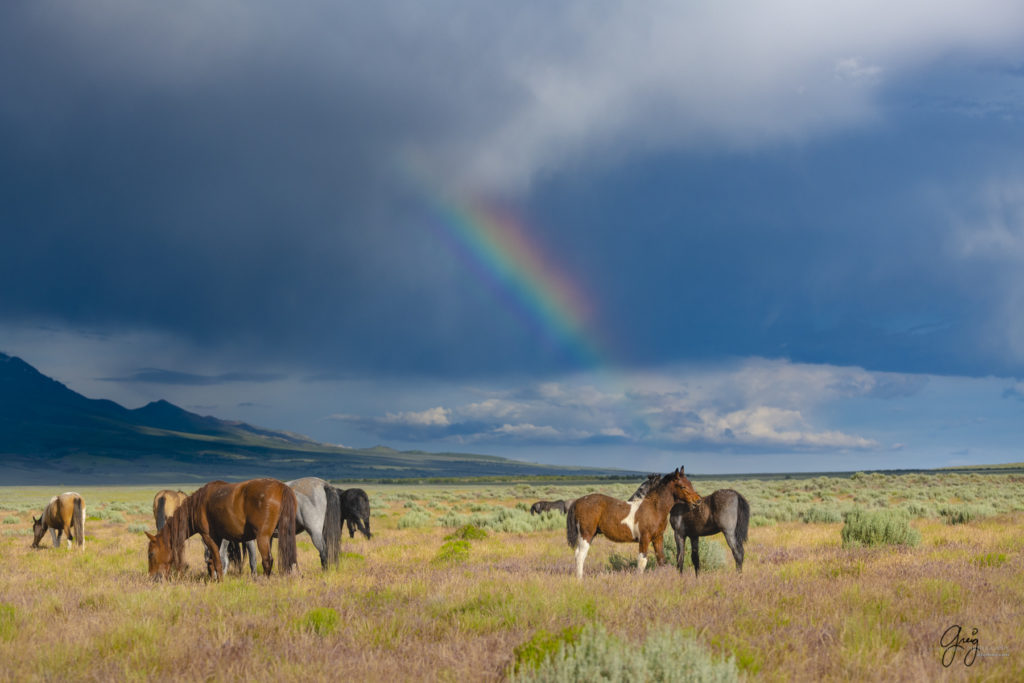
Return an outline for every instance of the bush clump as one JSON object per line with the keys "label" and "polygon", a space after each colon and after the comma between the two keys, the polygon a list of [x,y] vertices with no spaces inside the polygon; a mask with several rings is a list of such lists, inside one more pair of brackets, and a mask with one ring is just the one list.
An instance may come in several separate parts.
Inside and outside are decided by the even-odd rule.
{"label": "bush clump", "polygon": [[430,514],[421,510],[414,510],[407,513],[400,518],[397,525],[399,529],[410,528],[416,528],[430,526],[432,523],[432,518]]}
{"label": "bush clump", "polygon": [[558,635],[539,634],[515,651],[516,658],[509,676],[514,681],[546,682],[567,681],[609,681],[613,682],[658,681],[673,683],[704,681],[738,681],[738,670],[731,657],[719,662],[696,640],[677,629],[656,631],[639,647],[610,634],[599,624],[590,624],[579,630],[567,629]]}
{"label": "bush clump", "polygon": [[17,631],[16,618],[16,611],[13,605],[4,603],[0,603],[0,641],[12,641]]}
{"label": "bush clump", "polygon": [[467,561],[469,557],[470,543],[466,540],[449,540],[442,545],[432,562],[435,564],[459,564]]}
{"label": "bush clump", "polygon": [[841,513],[836,508],[821,506],[814,506],[804,511],[801,515],[803,523],[837,523],[843,521]]}
{"label": "bush clump", "polygon": [[482,529],[470,524],[459,527],[455,532],[445,537],[445,540],[461,539],[464,540],[477,540],[487,538],[488,534],[486,530]]}
{"label": "bush clump", "polygon": [[890,545],[916,546],[920,541],[920,533],[909,525],[909,514],[902,510],[883,509],[879,510],[854,510],[847,513],[841,534],[843,547]]}

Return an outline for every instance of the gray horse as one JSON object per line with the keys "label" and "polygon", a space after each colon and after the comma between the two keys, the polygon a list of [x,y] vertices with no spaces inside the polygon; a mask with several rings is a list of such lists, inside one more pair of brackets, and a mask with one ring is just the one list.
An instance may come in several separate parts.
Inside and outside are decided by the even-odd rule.
{"label": "gray horse", "polygon": [[[341,541],[342,517],[339,491],[323,479],[312,477],[306,477],[285,482],[294,492],[297,500],[296,533],[307,532],[319,553],[323,570],[338,562]],[[223,566],[228,567],[229,558],[241,563],[241,554],[240,549],[230,547],[229,541],[223,541],[220,550]],[[249,563],[252,574],[256,575],[256,547],[254,542],[245,542],[245,550],[249,557]]]}

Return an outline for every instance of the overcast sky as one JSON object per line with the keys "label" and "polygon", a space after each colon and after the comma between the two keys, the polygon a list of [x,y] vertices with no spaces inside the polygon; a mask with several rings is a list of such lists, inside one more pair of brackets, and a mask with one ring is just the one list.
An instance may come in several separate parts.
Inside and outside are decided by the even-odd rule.
{"label": "overcast sky", "polygon": [[0,4],[0,347],[82,393],[136,407],[161,397],[198,412],[306,434],[324,442],[489,453],[533,461],[663,470],[685,463],[688,472],[839,470],[1021,461],[1024,423],[1024,5],[1017,0],[922,1],[611,2],[184,2],[171,5],[109,0],[76,4],[41,2]]}

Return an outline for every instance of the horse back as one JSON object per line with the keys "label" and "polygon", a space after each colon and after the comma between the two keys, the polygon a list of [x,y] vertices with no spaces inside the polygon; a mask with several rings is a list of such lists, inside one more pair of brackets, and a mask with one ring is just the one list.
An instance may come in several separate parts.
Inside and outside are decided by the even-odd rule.
{"label": "horse back", "polygon": [[639,536],[634,531],[636,525],[630,526],[629,522],[635,520],[639,502],[631,504],[600,493],[593,493],[578,499],[573,505],[581,531],[586,536],[591,536],[595,533],[601,533],[611,540],[622,542],[634,540]]}
{"label": "horse back", "polygon": [[80,494],[73,492],[66,492],[52,498],[46,509],[45,520],[44,520],[49,527],[60,528],[70,527],[74,521],[75,503],[77,499],[83,514],[85,509],[83,500]]}

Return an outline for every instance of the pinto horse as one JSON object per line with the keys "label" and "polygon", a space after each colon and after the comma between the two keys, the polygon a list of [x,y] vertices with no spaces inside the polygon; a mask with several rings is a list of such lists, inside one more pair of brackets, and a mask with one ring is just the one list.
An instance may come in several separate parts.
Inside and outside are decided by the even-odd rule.
{"label": "pinto horse", "polygon": [[59,547],[62,535],[66,535],[69,549],[73,541],[80,548],[84,548],[84,522],[86,506],[81,495],[75,492],[68,492],[52,497],[39,519],[33,517],[33,531],[34,539],[31,547],[37,548],[47,529],[49,528],[54,547]]}
{"label": "pinto horse", "polygon": [[182,491],[165,489],[160,491],[155,495],[153,503],[153,512],[157,530],[160,531],[166,523],[167,519],[173,515],[175,511],[184,501],[189,496]]}
{"label": "pinto horse", "polygon": [[571,504],[568,510],[566,524],[568,545],[575,550],[576,578],[582,578],[584,561],[594,537],[599,533],[616,542],[628,542],[639,541],[638,570],[642,572],[646,567],[649,545],[654,546],[658,564],[664,564],[663,535],[667,525],[670,511],[675,503],[682,501],[693,503],[701,500],[681,467],[672,473],[664,475],[647,493],[642,499],[631,502],[626,502],[598,493],[583,496]]}
{"label": "pinto horse", "polygon": [[261,556],[265,575],[271,575],[273,560],[270,554],[271,537],[276,528],[279,532],[279,560],[282,572],[289,572],[298,562],[295,536],[297,503],[295,493],[285,484],[275,479],[256,479],[233,484],[220,481],[209,482],[187,498],[156,535],[145,533],[149,539],[148,557],[150,577],[165,577],[170,569],[181,571],[185,567],[183,555],[185,540],[198,532],[208,549],[207,564],[209,576],[222,580],[224,568],[220,552],[221,540],[244,542],[255,540]]}

